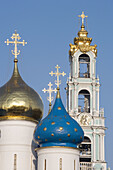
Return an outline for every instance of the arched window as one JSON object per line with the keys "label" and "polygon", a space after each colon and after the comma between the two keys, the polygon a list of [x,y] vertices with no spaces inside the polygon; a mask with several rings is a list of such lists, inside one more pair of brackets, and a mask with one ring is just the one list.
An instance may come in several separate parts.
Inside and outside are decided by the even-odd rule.
{"label": "arched window", "polygon": [[81,90],[78,95],[78,111],[79,113],[83,112],[90,113],[90,95],[89,91],[85,90]]}
{"label": "arched window", "polygon": [[88,55],[84,54],[83,54],[79,56],[79,77],[84,78],[90,78],[90,59]]}
{"label": "arched window", "polygon": [[[84,162],[85,163],[87,162],[91,162],[91,140],[87,137],[85,135],[84,140],[79,146],[80,152],[80,162]],[[90,165],[90,164],[89,163],[89,165]]]}

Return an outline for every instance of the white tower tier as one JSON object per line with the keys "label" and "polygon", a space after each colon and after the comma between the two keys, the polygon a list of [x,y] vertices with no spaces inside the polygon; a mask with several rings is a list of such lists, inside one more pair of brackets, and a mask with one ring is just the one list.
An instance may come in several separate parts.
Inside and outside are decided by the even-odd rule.
{"label": "white tower tier", "polygon": [[0,170],[35,170],[36,168],[35,166],[36,162],[34,154],[34,144],[32,140],[33,138],[33,134],[36,124],[36,123],[28,121],[20,120],[7,120],[5,121],[1,121],[0,124]]}
{"label": "white tower tier", "polygon": [[37,149],[38,161],[38,170],[79,170],[79,150],[75,148],[61,147],[48,147],[46,148],[47,147],[43,148]]}

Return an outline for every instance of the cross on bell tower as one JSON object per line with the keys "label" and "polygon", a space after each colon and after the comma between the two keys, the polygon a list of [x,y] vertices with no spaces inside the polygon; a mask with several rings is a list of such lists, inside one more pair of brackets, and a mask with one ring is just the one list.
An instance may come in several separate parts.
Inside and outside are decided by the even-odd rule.
{"label": "cross on bell tower", "polygon": [[88,17],[88,16],[85,15],[83,11],[81,15],[78,15],[78,17],[82,18],[82,25],[84,25],[84,19]]}

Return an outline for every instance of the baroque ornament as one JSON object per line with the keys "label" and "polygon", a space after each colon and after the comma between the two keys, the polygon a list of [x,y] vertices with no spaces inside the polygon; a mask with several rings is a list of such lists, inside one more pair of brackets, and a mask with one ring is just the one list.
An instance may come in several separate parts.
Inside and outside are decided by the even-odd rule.
{"label": "baroque ornament", "polygon": [[69,55],[72,55],[70,56],[74,55],[74,54],[78,49],[82,52],[85,53],[91,51],[97,56],[97,48],[96,50],[97,45],[93,45],[93,46],[90,45],[92,40],[92,38],[89,38],[87,37],[88,33],[85,29],[84,23],[84,19],[88,17],[86,16],[85,15],[83,11],[81,15],[78,16],[82,18],[82,22],[81,29],[78,33],[78,37],[75,37],[74,40],[74,44],[69,44],[70,46]]}

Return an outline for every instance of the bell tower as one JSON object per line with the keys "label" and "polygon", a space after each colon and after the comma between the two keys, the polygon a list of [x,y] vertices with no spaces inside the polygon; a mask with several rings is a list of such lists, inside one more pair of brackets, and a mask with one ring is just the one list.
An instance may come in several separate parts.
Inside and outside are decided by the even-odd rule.
{"label": "bell tower", "polygon": [[82,18],[82,23],[80,31],[78,33],[78,37],[74,37],[74,45],[70,44],[69,56],[70,68],[70,73],[69,78],[67,82],[67,110],[72,117],[81,125],[84,131],[84,141],[79,145],[80,151],[80,169],[82,170],[86,169],[91,170],[106,170],[105,153],[104,144],[105,130],[106,130],[105,126],[104,109],[100,109],[99,106],[99,89],[100,87],[99,78],[96,74],[96,68],[97,48],[96,50],[97,45],[90,45],[92,40],[93,39],[88,37],[88,33],[85,29],[84,19],[88,17],[86,16],[83,11],[81,15],[78,16]]}

